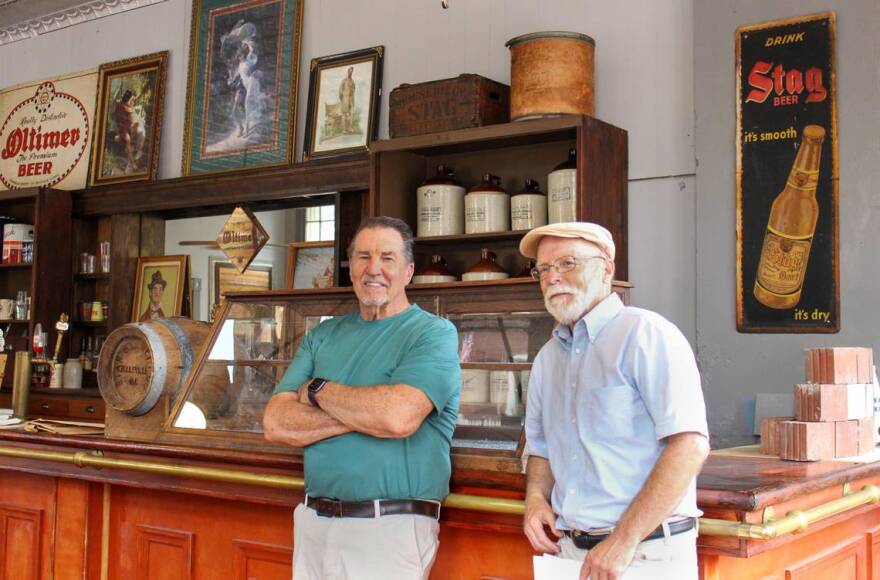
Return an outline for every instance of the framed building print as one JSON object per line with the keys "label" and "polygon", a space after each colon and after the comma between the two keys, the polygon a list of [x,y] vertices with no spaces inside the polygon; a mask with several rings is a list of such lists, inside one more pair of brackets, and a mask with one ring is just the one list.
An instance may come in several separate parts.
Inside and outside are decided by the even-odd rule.
{"label": "framed building print", "polygon": [[208,308],[209,312],[222,300],[225,293],[230,292],[257,291],[267,291],[272,289],[272,264],[253,263],[241,274],[233,263],[218,257],[209,257],[209,268],[211,285],[209,292],[211,303]]}
{"label": "framed building print", "polygon": [[369,142],[377,137],[377,122],[381,94],[383,45],[367,49],[313,59],[311,63],[309,97],[303,159],[327,157],[365,150]]}
{"label": "framed building print", "polygon": [[295,131],[297,85],[302,17],[302,0],[193,0],[186,115],[184,130],[183,175],[285,164],[292,160]]}
{"label": "framed building print", "polygon": [[189,266],[188,255],[176,255],[172,256],[139,257],[132,306],[132,322],[145,322],[150,320],[182,315],[185,290],[188,286]]}
{"label": "framed building print", "polygon": [[286,288],[291,289],[325,288],[334,286],[335,280],[335,251],[334,246],[336,242],[332,241],[304,242],[293,242],[288,245],[288,257],[286,281]]}
{"label": "framed building print", "polygon": [[97,112],[89,178],[89,186],[123,182],[155,179],[157,173],[168,55],[168,51],[104,64],[99,67]]}

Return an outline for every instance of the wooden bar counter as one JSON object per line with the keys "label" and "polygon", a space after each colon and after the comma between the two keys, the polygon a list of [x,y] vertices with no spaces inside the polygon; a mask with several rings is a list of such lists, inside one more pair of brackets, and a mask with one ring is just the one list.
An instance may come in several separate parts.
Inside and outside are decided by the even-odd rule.
{"label": "wooden bar counter", "polygon": [[[297,456],[154,445],[109,440],[102,437],[42,435],[0,430],[0,578],[11,579],[265,579],[290,579],[292,548],[291,508],[302,500],[302,464]],[[705,513],[699,542],[702,579],[784,578],[847,579],[879,578],[880,508],[877,504],[880,464],[833,461],[813,463],[785,462],[747,450],[713,452],[699,480],[699,504]],[[431,577],[441,579],[531,579],[531,549],[521,532],[519,511],[524,483],[517,459],[492,459],[477,455],[454,455],[453,492],[442,515],[440,552]],[[783,534],[786,515],[792,512],[803,532]]]}

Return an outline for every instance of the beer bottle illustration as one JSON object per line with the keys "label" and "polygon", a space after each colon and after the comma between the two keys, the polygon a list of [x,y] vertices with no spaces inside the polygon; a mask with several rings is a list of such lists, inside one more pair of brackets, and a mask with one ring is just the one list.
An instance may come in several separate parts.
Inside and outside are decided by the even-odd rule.
{"label": "beer bottle illustration", "polygon": [[785,187],[773,202],[763,244],[754,287],[754,297],[767,307],[779,310],[793,308],[799,303],[819,210],[816,198],[822,144],[825,136],[825,128],[815,125],[809,125],[803,128],[802,140]]}

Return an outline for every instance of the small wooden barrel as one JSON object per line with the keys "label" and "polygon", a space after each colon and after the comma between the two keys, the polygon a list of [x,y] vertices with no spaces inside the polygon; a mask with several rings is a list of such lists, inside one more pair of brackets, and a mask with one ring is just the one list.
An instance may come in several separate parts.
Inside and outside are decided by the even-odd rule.
{"label": "small wooden barrel", "polygon": [[112,332],[107,338],[100,353],[98,365],[98,383],[101,394],[108,405],[119,412],[135,416],[144,415],[154,407],[163,393],[173,397],[183,385],[208,337],[211,328],[209,324],[180,317],[124,325]]}
{"label": "small wooden barrel", "polygon": [[511,55],[510,120],[523,120],[565,114],[594,114],[594,59],[595,41],[587,35],[570,32],[538,32],[518,36],[507,42]]}

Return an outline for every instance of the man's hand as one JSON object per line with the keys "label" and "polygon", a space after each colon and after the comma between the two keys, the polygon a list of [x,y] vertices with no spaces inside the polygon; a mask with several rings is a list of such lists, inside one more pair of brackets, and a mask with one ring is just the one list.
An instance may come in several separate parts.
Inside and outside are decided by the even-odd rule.
{"label": "man's hand", "polygon": [[639,542],[625,539],[612,533],[609,537],[590,550],[581,568],[579,580],[617,580],[621,578],[633,560]]}
{"label": "man's hand", "polygon": [[547,526],[558,539],[563,533],[555,528],[556,518],[549,503],[542,497],[534,496],[526,498],[523,529],[533,548],[537,551],[545,553],[557,553],[561,550],[556,543],[546,532],[543,527]]}

